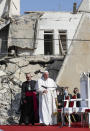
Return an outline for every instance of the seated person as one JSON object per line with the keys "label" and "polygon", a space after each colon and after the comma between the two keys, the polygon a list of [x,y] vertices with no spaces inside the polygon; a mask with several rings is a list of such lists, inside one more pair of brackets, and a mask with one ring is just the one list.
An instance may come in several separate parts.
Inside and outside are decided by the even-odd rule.
{"label": "seated person", "polygon": [[66,102],[63,101],[66,100],[71,99],[72,95],[68,93],[68,87],[62,88],[63,87],[58,87],[56,91],[57,95],[58,107],[58,109],[60,109],[64,106],[65,107]]}
{"label": "seated person", "polygon": [[[72,96],[76,98],[75,99],[81,98],[80,97],[80,95],[79,90],[76,86],[73,91],[74,95]],[[81,105],[80,101],[77,101],[76,103],[76,107],[80,107]]]}
{"label": "seated person", "polygon": [[[79,89],[78,88],[74,88],[74,93],[76,96],[76,98],[81,98],[79,91]],[[80,101],[77,101],[76,106],[78,107],[82,106],[81,105]]]}
{"label": "seated person", "polygon": [[[64,100],[68,100],[72,98],[72,95],[69,93],[68,88],[70,87],[65,87],[64,92]],[[67,101],[64,102],[64,107],[66,107]],[[69,106],[69,105],[68,104],[68,106]]]}
{"label": "seated person", "polygon": [[[57,88],[56,92],[57,92],[58,108],[59,109],[64,109],[65,105],[66,107],[67,101],[63,101],[66,100],[72,99],[71,98],[71,94],[68,93],[68,87],[62,87],[60,88],[61,87]],[[67,116],[65,115],[63,118],[63,123],[65,126],[65,124],[68,120]],[[61,116],[62,117],[60,114],[60,113],[58,113],[58,122],[61,122],[62,120]],[[68,106],[69,106],[69,105],[68,104]]]}
{"label": "seated person", "polygon": [[[76,99],[80,98],[80,95],[79,90],[76,86],[73,91],[74,95],[73,93],[72,99]],[[76,122],[80,121],[81,118],[79,114],[74,114],[74,117]],[[81,105],[80,101],[76,101],[76,107],[80,107]],[[74,103],[73,101],[71,102],[70,103],[70,107],[73,107]]]}

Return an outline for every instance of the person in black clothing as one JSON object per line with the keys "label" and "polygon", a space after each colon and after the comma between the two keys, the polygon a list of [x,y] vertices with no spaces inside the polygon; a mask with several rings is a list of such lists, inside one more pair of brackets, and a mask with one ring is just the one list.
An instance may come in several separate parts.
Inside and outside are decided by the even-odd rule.
{"label": "person in black clothing", "polygon": [[56,91],[57,93],[58,107],[59,109],[63,107],[65,102],[63,101],[66,99],[71,99],[72,97],[72,96],[68,91],[68,87],[58,87]]}
{"label": "person in black clothing", "polygon": [[[76,97],[76,99],[81,97],[80,96],[79,90],[76,86],[73,91],[73,92]],[[80,101],[77,101],[76,103],[76,107],[80,107],[81,105]]]}
{"label": "person in black clothing", "polygon": [[64,97],[63,99],[63,95],[60,87],[56,89],[57,96],[57,100],[58,104],[57,103],[58,109],[60,109],[62,108],[62,104]]}
{"label": "person in black clothing", "polygon": [[22,86],[21,95],[21,114],[19,122],[20,126],[23,122],[25,125],[29,125],[31,123],[33,126],[36,120],[37,118],[38,120],[38,113],[37,98],[35,88],[36,81],[32,80],[31,81],[31,77],[30,73],[27,73],[26,75],[26,79],[28,79],[24,82],[23,82]]}
{"label": "person in black clothing", "polygon": [[[80,95],[79,90],[76,86],[73,91],[74,95],[73,94],[72,99],[76,99],[81,98]],[[77,122],[81,121],[81,117],[80,114],[76,114],[78,113],[74,114],[74,115],[76,122]],[[81,102],[79,101],[76,102],[76,107],[81,107]]]}
{"label": "person in black clothing", "polygon": [[[63,95],[62,88],[58,87],[57,87],[56,91],[57,95],[57,109],[60,109],[58,110],[62,109],[63,105],[63,101],[64,97]],[[61,117],[61,112],[62,111],[58,112],[57,118],[57,122],[62,122],[62,117],[61,119],[62,115]]]}
{"label": "person in black clothing", "polygon": [[[56,91],[57,93],[58,109],[63,109],[64,112],[64,108],[66,104],[67,103],[63,100],[66,100],[71,99],[72,95],[68,92],[68,88],[70,87],[58,87]],[[58,113],[58,122],[61,122],[62,121],[62,117],[60,113]],[[65,116],[63,118],[63,124],[64,126],[66,121],[67,123],[67,120]]]}
{"label": "person in black clothing", "polygon": [[[68,92],[69,87],[65,87],[64,90],[64,99],[70,99],[72,98],[72,96],[69,92],[69,90]],[[68,97],[69,98],[67,98],[67,97]]]}

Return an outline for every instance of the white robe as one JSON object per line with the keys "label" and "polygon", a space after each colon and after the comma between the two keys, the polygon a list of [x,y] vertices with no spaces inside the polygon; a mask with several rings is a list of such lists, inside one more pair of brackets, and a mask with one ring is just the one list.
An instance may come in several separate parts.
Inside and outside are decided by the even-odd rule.
{"label": "white robe", "polygon": [[[55,81],[50,78],[49,78],[46,80],[45,80],[42,78],[38,80],[36,84],[36,89],[39,93],[39,117],[40,123],[43,123],[47,125],[52,125],[57,124],[57,115],[53,114],[57,112],[57,108],[56,105],[55,100],[57,97],[56,93],[56,89],[57,87]],[[50,87],[47,89],[48,93],[46,94],[42,92],[45,90],[47,90],[43,87],[41,86]],[[54,87],[56,88],[51,88]]]}

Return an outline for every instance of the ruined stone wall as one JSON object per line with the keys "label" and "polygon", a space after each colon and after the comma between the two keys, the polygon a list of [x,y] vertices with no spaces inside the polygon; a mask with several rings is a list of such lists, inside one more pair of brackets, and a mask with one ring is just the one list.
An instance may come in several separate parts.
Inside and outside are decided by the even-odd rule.
{"label": "ruined stone wall", "polygon": [[23,57],[13,57],[15,58],[9,57],[5,58],[2,60],[0,60],[0,125],[4,125],[9,124],[9,125],[14,124],[18,124],[20,116],[20,114],[17,114],[18,112],[19,107],[20,103],[21,92],[21,88],[22,82],[26,81],[25,74],[26,73],[30,72],[32,77],[32,79],[37,81],[42,75],[42,74],[47,68],[50,73],[50,77],[56,79],[58,73],[60,69],[62,64],[63,58],[52,56],[36,56],[38,57],[32,56],[25,56]]}
{"label": "ruined stone wall", "polygon": [[[9,48],[13,47],[13,46],[17,48],[17,53],[18,55],[22,55],[24,54],[24,55],[28,54],[26,55],[31,55],[33,54],[36,47],[36,43],[37,29],[37,21],[40,16],[43,13],[35,13],[34,16],[31,12],[31,14],[24,15],[19,17],[14,17],[13,16],[12,21],[10,25],[9,32],[8,47]],[[25,54],[24,53],[25,52]]]}

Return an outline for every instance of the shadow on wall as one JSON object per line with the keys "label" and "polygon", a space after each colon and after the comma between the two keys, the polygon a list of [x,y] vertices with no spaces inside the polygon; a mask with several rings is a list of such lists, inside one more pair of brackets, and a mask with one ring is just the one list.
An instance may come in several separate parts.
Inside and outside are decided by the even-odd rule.
{"label": "shadow on wall", "polygon": [[[8,113],[8,119],[7,119],[7,123],[11,125],[18,124],[19,121],[19,118],[20,118],[20,112],[19,112],[19,108],[20,108],[20,96],[21,96],[21,93],[19,93],[17,94],[13,97],[13,94],[11,94],[11,103],[10,103],[10,109],[9,110],[7,110],[7,113]],[[13,97],[13,98],[12,98]]]}

